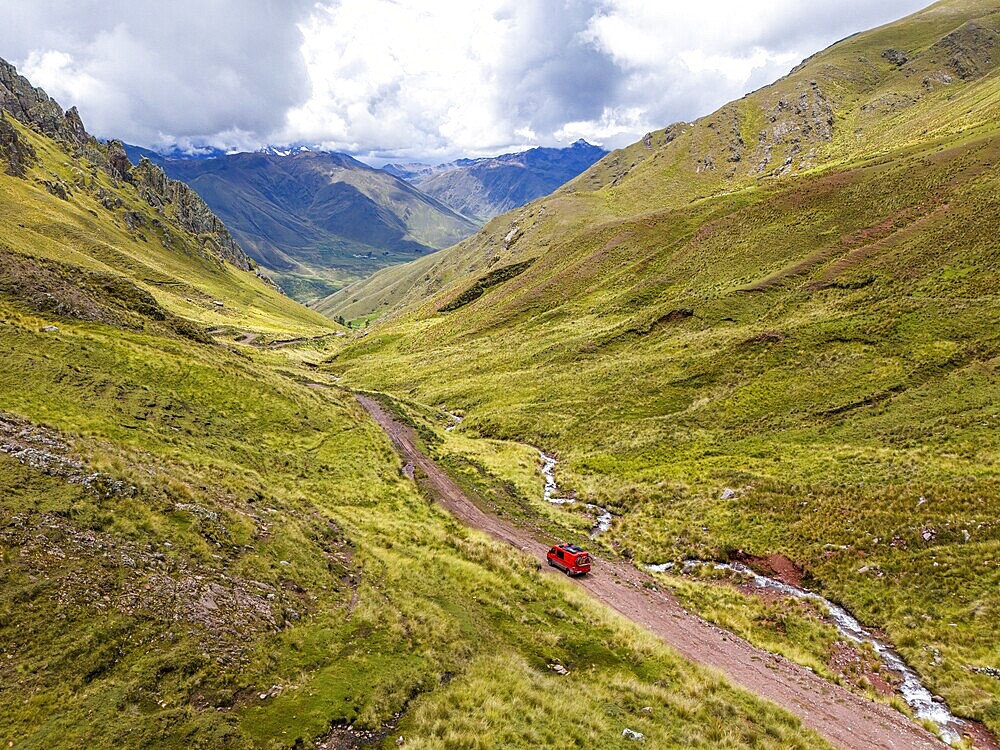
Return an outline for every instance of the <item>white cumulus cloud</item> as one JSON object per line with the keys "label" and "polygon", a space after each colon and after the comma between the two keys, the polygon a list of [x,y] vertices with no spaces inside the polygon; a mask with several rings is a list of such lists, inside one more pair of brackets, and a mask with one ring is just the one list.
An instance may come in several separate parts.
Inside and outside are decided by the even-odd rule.
{"label": "white cumulus cloud", "polygon": [[90,130],[103,137],[118,137],[142,145],[249,149],[268,144],[306,144],[347,151],[374,160],[444,160],[463,155],[482,155],[529,146],[566,144],[580,137],[611,147],[625,145],[650,130],[701,115],[784,74],[801,59],[846,36],[919,10],[925,0],[760,0],[755,3],[733,0],[464,0],[171,0],[75,0],[10,0],[0,32],[0,54],[66,106],[77,104]]}

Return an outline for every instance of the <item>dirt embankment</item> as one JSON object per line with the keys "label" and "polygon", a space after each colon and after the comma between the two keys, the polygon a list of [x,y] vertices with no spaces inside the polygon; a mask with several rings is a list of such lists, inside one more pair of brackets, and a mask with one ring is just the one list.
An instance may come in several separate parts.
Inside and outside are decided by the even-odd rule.
{"label": "dirt embankment", "polygon": [[[804,725],[824,736],[832,745],[849,750],[926,750],[946,748],[944,743],[897,711],[854,694],[781,657],[762,651],[745,641],[685,611],[670,594],[656,589],[653,577],[621,561],[595,558],[593,573],[576,581],[599,601],[651,631],[689,660],[721,671],[732,682],[798,716]],[[439,502],[467,524],[512,545],[541,561],[550,544],[534,537],[531,532],[494,517],[475,505],[446,473],[420,451],[413,430],[398,421],[374,399],[358,395],[358,401],[388,435],[405,461],[426,474],[430,488]]]}
{"label": "dirt embankment", "polygon": [[790,559],[780,554],[772,554],[764,556],[752,556],[741,552],[732,556],[731,559],[744,564],[756,571],[787,584],[801,588],[803,587],[804,571]]}

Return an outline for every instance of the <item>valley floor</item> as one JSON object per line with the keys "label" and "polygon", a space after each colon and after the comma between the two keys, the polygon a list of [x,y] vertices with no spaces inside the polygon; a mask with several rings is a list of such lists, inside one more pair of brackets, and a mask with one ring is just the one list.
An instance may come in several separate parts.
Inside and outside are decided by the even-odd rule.
{"label": "valley floor", "polygon": [[[590,595],[639,625],[651,631],[690,660],[720,670],[735,683],[799,716],[803,723],[839,747],[858,750],[943,747],[941,742],[914,722],[890,708],[862,698],[781,657],[762,650],[684,610],[673,596],[656,588],[652,577],[619,560],[595,558],[595,571],[578,582]],[[376,400],[367,396],[357,398],[392,440],[403,457],[415,468],[427,489],[444,506],[465,523],[542,560],[549,545],[530,531],[485,512],[432,460],[421,451],[414,430],[398,420]]]}

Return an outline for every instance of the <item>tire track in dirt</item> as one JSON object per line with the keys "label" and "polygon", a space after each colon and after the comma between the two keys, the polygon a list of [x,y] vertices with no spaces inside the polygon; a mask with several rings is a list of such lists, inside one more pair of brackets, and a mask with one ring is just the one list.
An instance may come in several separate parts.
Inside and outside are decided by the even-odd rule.
{"label": "tire track in dirt", "polygon": [[[593,573],[574,580],[593,597],[656,635],[688,660],[719,670],[734,684],[772,702],[800,718],[803,724],[826,738],[832,745],[848,750],[938,750],[949,747],[918,724],[893,709],[856,695],[777,655],[770,654],[684,610],[669,593],[646,588],[656,584],[651,576],[624,562],[594,557]],[[477,507],[451,478],[419,449],[413,430],[395,419],[383,406],[369,396],[357,395],[356,399],[386,433],[402,457],[426,474],[433,495],[443,506],[466,523],[542,561],[550,545],[536,539],[529,531],[506,522]]]}

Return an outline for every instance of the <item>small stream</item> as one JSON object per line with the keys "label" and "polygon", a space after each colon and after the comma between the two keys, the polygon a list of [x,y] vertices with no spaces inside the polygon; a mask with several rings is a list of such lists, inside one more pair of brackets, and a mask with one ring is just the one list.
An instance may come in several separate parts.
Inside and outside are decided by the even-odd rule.
{"label": "small stream", "polygon": [[451,432],[462,423],[463,417],[457,415],[447,411],[443,411],[454,423],[445,428],[445,432]]}
{"label": "small stream", "polygon": [[[934,725],[942,739],[951,745],[960,740],[964,721],[950,713],[946,705],[935,701],[931,693],[921,683],[918,676],[889,644],[877,638],[864,628],[857,619],[842,607],[815,593],[762,575],[739,563],[712,563],[688,559],[682,566],[685,571],[704,565],[710,565],[718,570],[728,570],[748,576],[757,587],[773,590],[790,597],[818,602],[827,610],[838,631],[843,637],[856,643],[869,643],[886,666],[901,678],[900,694],[918,719],[928,721]],[[663,573],[674,567],[673,562],[643,566],[648,572]]]}
{"label": "small stream", "polygon": [[[547,502],[554,504],[571,504],[576,502],[574,498],[559,496],[558,486],[555,479],[555,469],[558,463],[555,458],[539,450],[542,466],[541,470],[545,481],[543,493],[543,499]],[[610,530],[613,519],[612,514],[606,508],[586,502],[585,507],[597,512],[596,524],[591,528],[590,537],[592,539]]]}

